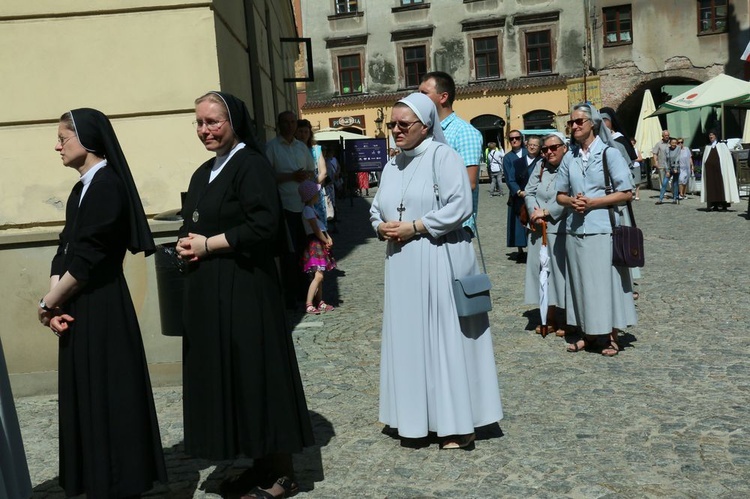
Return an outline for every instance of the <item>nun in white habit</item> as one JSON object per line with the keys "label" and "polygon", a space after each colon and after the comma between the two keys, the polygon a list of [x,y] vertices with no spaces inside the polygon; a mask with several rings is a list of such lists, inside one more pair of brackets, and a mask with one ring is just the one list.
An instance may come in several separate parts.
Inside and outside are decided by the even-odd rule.
{"label": "nun in white habit", "polygon": [[[456,277],[477,274],[479,270],[473,246],[462,224],[472,213],[472,200],[469,180],[461,158],[445,141],[434,104],[426,95],[414,93],[394,104],[388,126],[401,153],[392,159],[384,168],[379,189],[370,211],[372,225],[381,240],[386,242],[384,310],[382,332],[379,418],[403,439],[422,439],[436,434],[442,449],[473,447],[474,428],[498,422],[503,417],[493,349],[487,314],[458,319],[453,296],[448,251]],[[437,179],[437,194],[433,186],[433,177]]]}

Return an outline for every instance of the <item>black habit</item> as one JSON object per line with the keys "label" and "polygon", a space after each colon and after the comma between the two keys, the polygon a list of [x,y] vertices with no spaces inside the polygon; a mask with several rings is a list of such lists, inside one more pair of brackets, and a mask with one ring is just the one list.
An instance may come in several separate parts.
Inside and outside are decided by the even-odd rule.
{"label": "black habit", "polygon": [[79,207],[82,184],[77,182],[66,205],[66,221],[52,265],[51,274],[61,276],[67,271],[85,286],[61,308],[75,319],[68,332],[62,334],[59,344],[60,483],[68,497],[85,493],[90,498],[116,498],[137,495],[152,488],[154,481],[166,482],[167,478],[157,420],[141,335],[135,311],[123,272],[123,259],[131,237],[130,201],[126,186],[112,165],[108,164],[95,174]]}
{"label": "black habit", "polygon": [[181,238],[192,232],[209,237],[223,233],[232,248],[231,252],[215,252],[190,265],[186,280],[184,302],[183,371],[185,451],[191,455],[208,459],[231,459],[243,454],[254,459],[276,453],[294,453],[314,443],[311,425],[291,335],[287,328],[281,290],[274,258],[277,251],[281,208],[273,169],[263,155],[251,146],[237,150],[210,184],[209,177],[215,158],[201,165],[192,177],[183,208],[184,224],[180,232]]}

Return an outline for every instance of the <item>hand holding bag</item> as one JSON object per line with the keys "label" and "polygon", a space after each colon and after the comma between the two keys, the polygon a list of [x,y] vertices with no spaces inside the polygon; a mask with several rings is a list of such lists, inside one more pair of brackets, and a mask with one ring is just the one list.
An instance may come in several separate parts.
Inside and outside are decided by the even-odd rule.
{"label": "hand holding bag", "polygon": [[[627,208],[632,226],[616,226],[612,206],[608,207],[609,214],[612,231],[612,264],[615,266],[632,268],[639,267],[643,267],[645,263],[643,233],[636,225],[631,201],[627,201]],[[611,179],[609,173],[606,152],[605,148],[603,155],[603,166],[605,181],[609,191],[612,192]]]}
{"label": "hand holding bag", "polygon": [[[477,274],[458,278],[455,277],[451,259],[450,252],[446,242],[445,246],[452,278],[452,285],[457,314],[460,317],[467,317],[488,312],[492,309],[491,297],[489,292],[492,286],[489,277],[486,272],[486,268],[481,247],[481,242],[479,238],[478,229],[474,228],[480,252],[484,273]],[[434,162],[432,167],[433,179],[433,188],[437,202],[438,208],[442,207],[439,195],[439,190]]]}

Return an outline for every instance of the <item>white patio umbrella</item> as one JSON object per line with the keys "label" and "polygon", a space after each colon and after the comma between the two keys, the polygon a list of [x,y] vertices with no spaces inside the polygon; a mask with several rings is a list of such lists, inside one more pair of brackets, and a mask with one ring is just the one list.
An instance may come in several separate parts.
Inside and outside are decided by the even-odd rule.
{"label": "white patio umbrella", "polygon": [[661,136],[662,128],[658,117],[650,117],[656,110],[653,98],[651,92],[647,89],[644,93],[641,109],[640,111],[635,134],[636,146],[644,158],[652,158],[651,152],[655,144],[661,140]]}
{"label": "white patio umbrella", "polygon": [[547,324],[548,304],[548,278],[550,273],[549,264],[549,258],[547,234],[547,225],[544,221],[541,223],[542,237],[542,244],[540,248],[539,258],[540,262],[539,287],[541,325],[541,334],[543,338],[549,333]]}
{"label": "white patio umbrella", "polygon": [[720,74],[715,77],[681,94],[660,106],[658,110],[651,115],[655,116],[677,111],[697,109],[708,106],[721,106],[722,137],[726,136],[724,122],[725,118],[724,105],[748,105],[742,103],[750,98],[750,83],[724,74]]}
{"label": "white patio umbrella", "polygon": [[338,141],[343,138],[344,140],[357,139],[367,139],[372,137],[367,136],[341,130],[330,128],[324,128],[326,129],[321,129],[314,133],[314,137],[316,141],[329,141],[333,140]]}
{"label": "white patio umbrella", "polygon": [[748,111],[748,112],[745,116],[745,121],[743,131],[742,139],[742,143],[750,143],[750,111]]}

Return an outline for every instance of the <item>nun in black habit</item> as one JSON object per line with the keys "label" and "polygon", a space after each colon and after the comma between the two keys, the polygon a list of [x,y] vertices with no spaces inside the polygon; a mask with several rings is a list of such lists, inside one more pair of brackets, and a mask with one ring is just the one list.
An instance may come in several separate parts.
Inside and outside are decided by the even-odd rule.
{"label": "nun in black habit", "polygon": [[177,247],[181,258],[190,262],[185,285],[184,305],[183,374],[185,451],[193,456],[214,460],[233,459],[241,454],[254,459],[254,467],[243,474],[241,481],[226,481],[223,490],[243,493],[256,486],[249,494],[256,497],[282,497],[296,491],[291,455],[314,443],[309,416],[290,332],[287,328],[281,290],[274,258],[278,252],[282,226],[281,207],[273,170],[254,137],[252,124],[245,103],[232,95],[220,92],[210,92],[195,100],[197,136],[208,150],[217,154],[198,168],[191,178],[182,213],[184,221]]}
{"label": "nun in black habit", "polygon": [[65,113],[60,120],[56,148],[64,165],[76,169],[81,176],[66,204],[66,220],[51,267],[50,291],[39,301],[39,320],[59,337],[59,412],[60,484],[68,497],[85,493],[89,499],[137,497],[152,488],[155,481],[167,482],[160,436],[143,345],[135,311],[123,272],[124,252],[152,254],[154,244],[134,181],[111,124],[105,115],[95,109],[83,108]]}

